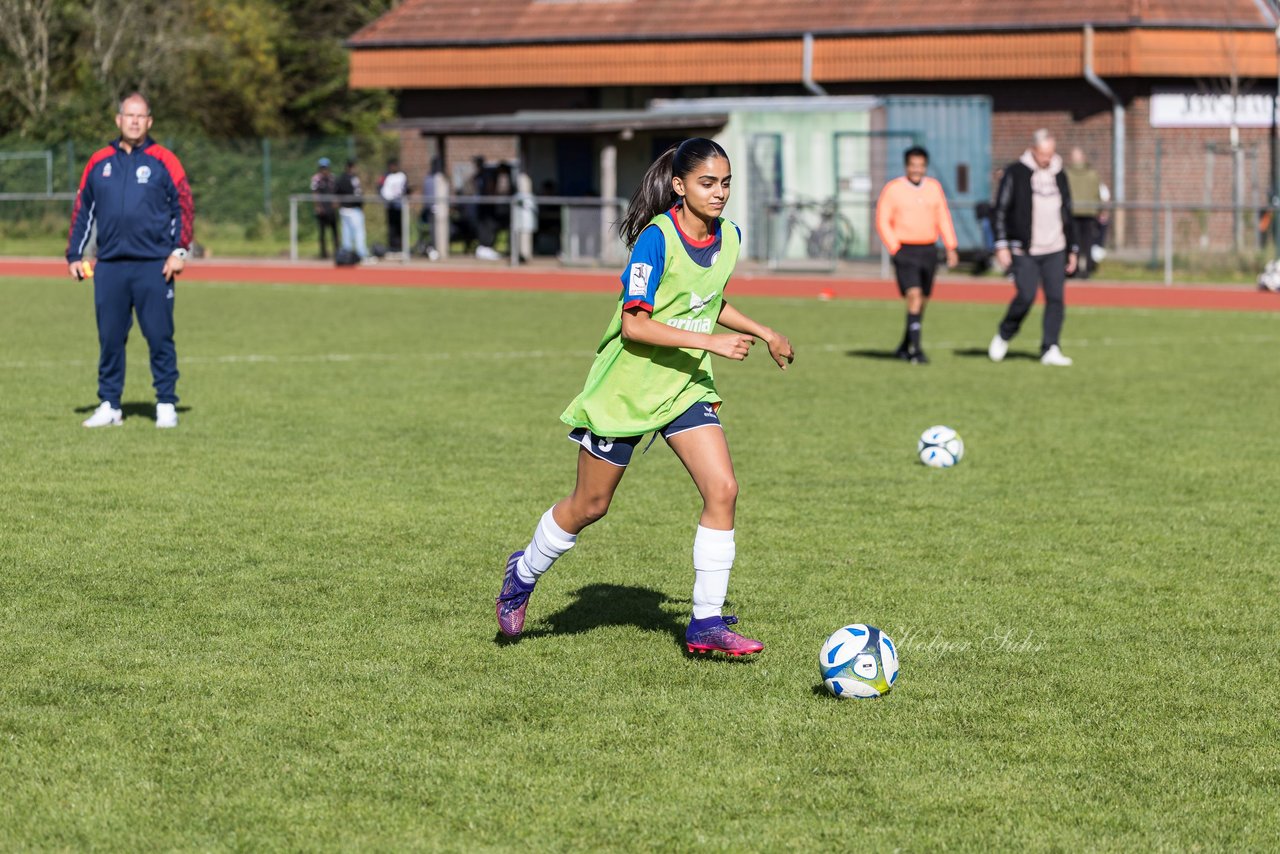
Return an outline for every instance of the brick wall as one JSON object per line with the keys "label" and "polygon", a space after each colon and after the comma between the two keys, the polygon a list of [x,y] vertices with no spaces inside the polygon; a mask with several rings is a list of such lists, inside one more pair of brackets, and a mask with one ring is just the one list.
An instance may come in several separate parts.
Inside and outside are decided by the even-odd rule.
{"label": "brick wall", "polygon": [[[1120,93],[1126,101],[1126,195],[1128,202],[1165,202],[1218,205],[1233,205],[1233,165],[1228,128],[1153,128],[1150,123],[1150,81]],[[992,154],[997,169],[1021,156],[1036,128],[1046,127],[1053,131],[1064,158],[1075,145],[1083,147],[1104,183],[1115,188],[1112,164],[1112,111],[1109,103],[1083,81],[1062,81],[1042,84],[1001,85],[993,93]],[[1255,209],[1267,203],[1271,178],[1271,129],[1246,127],[1239,132],[1244,157],[1244,183],[1240,203],[1251,208],[1240,220],[1245,248],[1257,245]],[[1225,250],[1233,245],[1237,220],[1230,211],[1175,211],[1173,233],[1176,251]],[[1163,214],[1134,210],[1124,216],[1123,249],[1147,251],[1162,248]],[[1121,229],[1113,229],[1113,239]]]}
{"label": "brick wall", "polygon": [[[518,143],[516,138],[511,136],[453,136],[448,139],[446,146],[445,174],[455,183],[455,191],[462,191],[459,181],[464,181],[471,174],[474,156],[483,156],[490,164],[518,159]],[[422,182],[437,154],[437,144],[434,138],[423,137],[418,131],[400,130],[401,164],[416,192],[422,186]]]}

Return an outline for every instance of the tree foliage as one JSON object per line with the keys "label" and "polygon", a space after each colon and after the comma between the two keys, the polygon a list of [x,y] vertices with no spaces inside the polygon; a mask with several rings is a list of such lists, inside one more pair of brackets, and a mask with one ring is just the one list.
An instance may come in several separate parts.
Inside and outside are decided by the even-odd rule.
{"label": "tree foliage", "polygon": [[390,93],[353,91],[347,88],[348,57],[342,41],[394,5],[394,0],[351,2],[323,0],[0,0],[0,135],[48,141],[99,135],[120,96],[137,89],[147,94],[166,131],[182,130],[218,138],[325,133],[366,133],[393,116],[394,100]]}

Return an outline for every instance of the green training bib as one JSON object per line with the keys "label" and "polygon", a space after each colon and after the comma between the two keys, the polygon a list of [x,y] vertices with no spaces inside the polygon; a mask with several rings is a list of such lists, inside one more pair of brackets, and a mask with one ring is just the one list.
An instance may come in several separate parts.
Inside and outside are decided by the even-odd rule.
{"label": "green training bib", "polygon": [[[695,403],[721,401],[715,389],[710,352],[702,350],[653,346],[624,340],[621,334],[625,290],[602,340],[582,392],[569,405],[560,418],[573,427],[585,427],[598,436],[613,438],[640,435],[667,425]],[[723,291],[733,271],[741,245],[736,227],[728,220],[720,218],[721,248],[711,267],[703,268],[691,259],[671,217],[663,213],[650,220],[661,229],[665,240],[664,270],[654,298],[653,319],[676,328],[712,334],[723,305]]]}

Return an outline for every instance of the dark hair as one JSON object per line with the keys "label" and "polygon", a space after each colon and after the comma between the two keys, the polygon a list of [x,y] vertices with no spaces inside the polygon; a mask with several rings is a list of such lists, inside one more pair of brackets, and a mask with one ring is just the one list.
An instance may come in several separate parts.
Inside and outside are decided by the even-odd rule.
{"label": "dark hair", "polygon": [[672,187],[672,177],[683,177],[693,172],[700,164],[717,157],[729,159],[724,149],[715,141],[704,138],[691,138],[669,148],[649,167],[631,198],[625,215],[619,224],[619,233],[628,249],[633,247],[644,229],[653,217],[670,209],[678,203],[679,197]]}
{"label": "dark hair", "polygon": [[913,146],[905,151],[904,156],[904,164],[908,163],[912,157],[922,157],[927,164],[929,161],[929,155],[926,149],[920,146]]}

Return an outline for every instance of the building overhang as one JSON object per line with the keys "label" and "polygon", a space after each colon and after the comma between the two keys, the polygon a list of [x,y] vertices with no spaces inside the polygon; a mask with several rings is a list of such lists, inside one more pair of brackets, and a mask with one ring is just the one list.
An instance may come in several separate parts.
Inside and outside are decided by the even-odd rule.
{"label": "building overhang", "polygon": [[390,126],[400,130],[417,131],[425,136],[480,136],[503,135],[526,136],[549,135],[626,135],[644,132],[679,131],[722,127],[728,120],[728,114],[723,112],[690,112],[639,110],[583,110],[579,111],[523,111],[511,114],[436,118],[415,118],[399,120]]}
{"label": "building overhang", "polygon": [[[351,42],[350,86],[402,90],[762,84],[800,84],[805,57],[801,38],[771,38],[492,44],[450,44],[384,47]],[[1079,78],[1084,72],[1084,28],[1054,29],[815,35],[811,76],[820,84],[893,81],[1014,80]],[[1246,79],[1276,76],[1278,46],[1271,30],[1182,27],[1098,28],[1094,35],[1093,71],[1106,78],[1221,78],[1229,68]]]}

